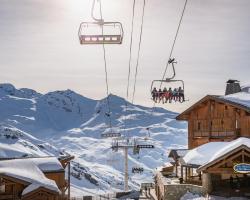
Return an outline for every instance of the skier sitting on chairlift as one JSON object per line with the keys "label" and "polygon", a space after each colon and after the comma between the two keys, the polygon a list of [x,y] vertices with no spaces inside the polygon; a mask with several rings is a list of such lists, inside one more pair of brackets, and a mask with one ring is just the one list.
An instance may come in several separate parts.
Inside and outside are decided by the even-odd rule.
{"label": "skier sitting on chairlift", "polygon": [[165,86],[162,92],[162,101],[164,105],[164,102],[166,102],[166,100],[168,97],[168,91],[166,87]]}
{"label": "skier sitting on chairlift", "polygon": [[[172,102],[173,94],[172,88],[170,87],[168,91],[168,98],[170,104]],[[167,102],[167,101],[166,100],[166,102]]]}
{"label": "skier sitting on chairlift", "polygon": [[159,104],[163,98],[163,93],[161,89],[159,89],[158,94]]}
{"label": "skier sitting on chairlift", "polygon": [[178,96],[179,96],[177,88],[176,87],[173,91],[172,99],[176,102],[179,98]]}
{"label": "skier sitting on chairlift", "polygon": [[153,101],[155,101],[156,103],[158,96],[158,92],[156,88],[154,86],[153,92],[152,90],[152,95]]}
{"label": "skier sitting on chairlift", "polygon": [[178,92],[179,102],[184,102],[185,100],[184,94],[184,90],[180,87],[179,86]]}

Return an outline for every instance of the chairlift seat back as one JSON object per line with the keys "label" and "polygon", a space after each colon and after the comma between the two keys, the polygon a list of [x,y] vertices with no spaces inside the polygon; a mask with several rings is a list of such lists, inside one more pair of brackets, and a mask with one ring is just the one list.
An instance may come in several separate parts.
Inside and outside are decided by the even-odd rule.
{"label": "chairlift seat back", "polygon": [[84,45],[95,44],[122,44],[123,38],[123,28],[121,23],[119,22],[101,22],[103,23],[97,22],[82,22],[80,25],[78,34],[79,38],[80,44]]}
{"label": "chairlift seat back", "polygon": [[141,149],[146,148],[154,148],[154,145],[148,144],[139,144],[141,145],[137,145],[137,148]]}

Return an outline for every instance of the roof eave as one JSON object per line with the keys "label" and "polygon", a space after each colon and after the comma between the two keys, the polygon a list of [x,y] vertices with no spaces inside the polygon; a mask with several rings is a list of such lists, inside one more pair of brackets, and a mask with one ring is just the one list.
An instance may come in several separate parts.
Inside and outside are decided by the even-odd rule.
{"label": "roof eave", "polygon": [[237,148],[230,151],[219,157],[214,160],[203,165],[198,168],[197,171],[198,172],[204,171],[206,169],[220,160],[226,156],[227,156],[235,152],[236,151],[237,151],[243,148],[245,149],[245,148],[250,150],[250,148],[244,144],[241,145],[237,147]]}
{"label": "roof eave", "polygon": [[216,102],[226,103],[236,107],[244,110],[248,112],[249,114],[250,112],[250,107],[245,106],[241,104],[228,100],[229,99],[219,98],[222,96],[216,95],[207,95],[187,109],[183,112],[177,116],[176,115],[176,120],[183,120],[187,121],[190,113],[196,106],[210,99],[213,100],[218,101]]}

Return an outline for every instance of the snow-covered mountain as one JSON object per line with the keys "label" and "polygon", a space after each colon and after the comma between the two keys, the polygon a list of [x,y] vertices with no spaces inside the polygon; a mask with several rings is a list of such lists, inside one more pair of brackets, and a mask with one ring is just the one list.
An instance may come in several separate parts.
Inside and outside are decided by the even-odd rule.
{"label": "snow-covered mountain", "polygon": [[[93,100],[82,96],[70,90],[60,91],[56,91],[45,94],[41,94],[31,89],[16,89],[12,84],[0,84],[0,156],[34,156],[54,155],[58,156],[67,152],[74,155],[76,158],[72,164],[72,194],[77,195],[84,193],[101,193],[105,191],[118,190],[123,188],[123,151],[113,152],[111,148],[112,139],[105,139],[101,138],[101,133],[110,131],[107,103],[105,98],[101,100]],[[186,123],[182,122],[177,122],[174,118],[177,114],[161,108],[154,109],[132,104],[127,101],[127,109],[123,98],[110,94],[109,98],[111,110],[110,117],[114,132],[119,131],[122,135],[133,136],[139,141],[150,143],[154,144],[156,148],[149,150],[141,150],[139,155],[133,155],[132,150],[129,154],[130,180],[129,184],[131,188],[138,188],[140,182],[146,182],[152,180],[153,170],[167,161],[166,153],[166,149],[171,148],[180,148],[185,147],[187,143],[186,130]],[[143,174],[132,174],[131,169],[134,166],[139,166],[144,168]],[[150,126],[150,132],[146,129]]]}

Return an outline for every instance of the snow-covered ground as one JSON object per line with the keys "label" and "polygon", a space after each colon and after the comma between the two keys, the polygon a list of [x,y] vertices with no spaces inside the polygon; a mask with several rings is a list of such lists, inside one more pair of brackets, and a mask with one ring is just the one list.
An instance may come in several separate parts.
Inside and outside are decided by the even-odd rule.
{"label": "snow-covered ground", "polygon": [[[123,173],[124,167],[122,151],[114,152],[111,149],[111,139],[105,139],[101,138],[101,134],[109,131],[109,119],[107,116],[106,98],[101,100],[93,100],[82,96],[70,90],[52,92],[45,94],[40,94],[33,90],[27,89],[17,89],[13,86],[9,84],[0,84],[0,141],[0,157],[20,157],[31,156],[62,155],[67,152],[75,156],[75,160],[72,164],[72,192],[73,196],[80,196],[84,194],[99,194],[123,189]],[[141,150],[140,155],[133,155],[132,149],[129,153],[129,186],[134,189],[138,188],[141,182],[145,182],[152,181],[152,176],[155,168],[167,162],[166,149],[171,148],[185,148],[187,143],[186,123],[182,122],[178,122],[174,119],[177,114],[161,108],[155,108],[153,112],[151,108],[135,105],[128,103],[127,112],[124,99],[114,95],[109,96],[111,108],[111,119],[114,132],[119,132],[123,135],[136,137],[138,141],[154,144],[156,148],[151,150]],[[133,166],[139,166],[144,168],[143,174],[132,174],[131,170]],[[148,135],[147,127],[150,127],[150,139]]]}
{"label": "snow-covered ground", "polygon": [[189,192],[185,194],[180,200],[247,200],[247,198],[239,197],[223,198],[225,197],[211,196],[203,197],[196,194],[193,194]]}

